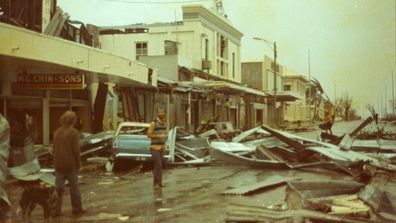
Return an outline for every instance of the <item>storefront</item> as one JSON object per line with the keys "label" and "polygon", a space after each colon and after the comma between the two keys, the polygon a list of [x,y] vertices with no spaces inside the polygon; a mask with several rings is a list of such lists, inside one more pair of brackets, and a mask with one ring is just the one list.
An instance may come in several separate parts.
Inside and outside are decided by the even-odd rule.
{"label": "storefront", "polygon": [[97,49],[28,30],[0,23],[0,73],[0,111],[9,121],[13,132],[25,131],[32,136],[35,144],[50,144],[53,132],[59,125],[59,118],[64,111],[70,109],[76,112],[81,124],[81,131],[90,132],[92,116],[98,83],[112,83],[127,86],[156,86],[157,74],[150,72],[147,66],[108,53]]}

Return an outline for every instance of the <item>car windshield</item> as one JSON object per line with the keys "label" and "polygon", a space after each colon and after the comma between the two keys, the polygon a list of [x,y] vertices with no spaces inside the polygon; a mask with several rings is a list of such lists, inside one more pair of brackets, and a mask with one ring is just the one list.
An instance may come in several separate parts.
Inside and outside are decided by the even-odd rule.
{"label": "car windshield", "polygon": [[147,127],[130,126],[122,126],[118,134],[121,135],[127,135],[131,134],[136,135],[146,135],[147,133]]}

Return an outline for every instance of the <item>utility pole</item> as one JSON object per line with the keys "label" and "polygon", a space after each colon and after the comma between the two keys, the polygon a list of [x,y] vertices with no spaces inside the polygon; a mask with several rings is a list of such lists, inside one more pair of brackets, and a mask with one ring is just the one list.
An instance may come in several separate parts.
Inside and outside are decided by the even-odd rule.
{"label": "utility pole", "polygon": [[[273,82],[274,86],[273,93],[274,91],[273,100],[273,110],[274,124],[276,128],[278,125],[277,111],[276,107],[277,97],[276,93],[277,93],[277,80],[276,74],[279,69],[277,65],[277,49],[276,42],[273,42],[273,43],[263,38],[255,37],[253,37],[254,40],[258,40],[262,41],[272,48],[273,48],[274,57],[274,61],[273,65],[271,62],[271,68],[273,71],[274,80]],[[271,89],[266,89],[269,90]]]}
{"label": "utility pole", "polygon": [[376,102],[378,102],[378,108],[377,112],[380,117],[381,117],[381,109],[380,100],[382,99],[378,98],[380,99]]}
{"label": "utility pole", "polygon": [[308,73],[309,79],[308,77],[309,81],[309,112],[308,110],[309,114],[310,124],[312,124],[313,120],[313,118],[311,117],[312,113],[311,115],[312,106],[311,108],[312,100],[312,92],[311,88],[312,90],[311,82],[310,61],[310,50],[308,50]]}
{"label": "utility pole", "polygon": [[396,105],[395,101],[394,86],[394,72],[392,69],[392,105],[391,103],[392,109],[392,113],[394,117],[395,114],[395,105]]}
{"label": "utility pole", "polygon": [[277,49],[276,42],[274,42],[274,115],[275,127],[278,127],[278,123],[277,110],[276,106],[277,100],[276,94],[277,90],[277,83],[276,79],[277,79],[276,73],[278,68],[277,67],[276,58],[277,60]]}
{"label": "utility pole", "polygon": [[387,87],[385,84],[385,92],[384,96],[385,96],[384,100],[385,114],[386,116],[387,114]]}
{"label": "utility pole", "polygon": [[381,118],[382,116],[382,93],[380,93],[379,100],[379,110],[378,111]]}

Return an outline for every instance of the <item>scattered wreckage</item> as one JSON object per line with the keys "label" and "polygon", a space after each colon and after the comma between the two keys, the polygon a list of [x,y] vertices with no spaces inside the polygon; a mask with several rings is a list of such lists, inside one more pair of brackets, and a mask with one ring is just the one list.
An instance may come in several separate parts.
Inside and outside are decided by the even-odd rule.
{"label": "scattered wreckage", "polygon": [[[272,169],[295,169],[319,171],[329,169],[352,176],[353,181],[334,180],[322,181],[312,181],[274,176],[252,185],[245,185],[222,192],[226,195],[236,195],[245,196],[263,191],[267,188],[276,187],[281,185],[286,186],[286,196],[285,203],[266,207],[242,204],[230,204],[226,222],[353,222],[396,222],[396,193],[394,189],[396,183],[393,175],[396,170],[396,166],[389,157],[394,157],[396,141],[387,139],[375,139],[368,143],[358,138],[359,132],[367,126],[373,119],[369,118],[359,123],[355,128],[341,136],[330,136],[321,134],[320,138],[328,142],[308,139],[285,132],[279,131],[265,126],[261,126],[243,133],[244,137],[235,138],[235,141],[242,142],[238,149],[228,150],[216,143],[211,143],[210,154],[215,158],[234,164],[239,164],[255,168]],[[261,131],[259,139],[246,139],[249,135],[256,134]],[[254,145],[257,149],[246,148],[246,145]]]}
{"label": "scattered wreckage", "polygon": [[[396,144],[394,140],[388,138],[364,139],[359,138],[359,133],[371,122],[372,118],[365,119],[356,127],[341,136],[336,136],[321,134],[318,140],[309,139],[263,125],[222,139],[215,129],[210,129],[198,135],[192,134],[182,128],[176,127],[169,131],[167,143],[168,147],[167,161],[171,165],[207,165],[219,162],[269,170],[304,170],[318,172],[325,172],[329,170],[352,176],[353,181],[332,180],[323,182],[315,181],[308,181],[292,177],[279,177],[275,175],[262,182],[225,190],[222,195],[247,196],[257,193],[263,193],[263,189],[280,186],[285,186],[287,196],[284,204],[268,207],[231,204],[226,222],[265,222],[269,221],[302,222],[396,222],[396,194],[393,189],[395,184],[392,175],[396,170],[396,166],[393,161],[396,156]],[[117,157],[112,148],[122,146],[118,138],[123,128],[119,128],[116,133],[106,132],[88,136],[81,139],[81,155],[90,160],[107,160],[111,157]],[[24,152],[26,163],[10,167],[10,173],[18,179],[29,180],[39,179],[51,183],[51,173],[46,173],[45,169],[40,168],[39,159],[31,154],[34,149],[30,140],[24,140],[23,144],[18,144],[19,150]],[[147,125],[136,126],[123,133],[139,135],[142,139],[146,137]],[[149,141],[147,139],[144,153],[148,156],[149,152]],[[132,152],[127,148],[119,150],[118,154]],[[47,153],[41,153],[38,157],[45,157]],[[209,135],[217,135],[210,139]],[[96,158],[99,154],[103,159]],[[141,159],[137,161],[148,161]]]}

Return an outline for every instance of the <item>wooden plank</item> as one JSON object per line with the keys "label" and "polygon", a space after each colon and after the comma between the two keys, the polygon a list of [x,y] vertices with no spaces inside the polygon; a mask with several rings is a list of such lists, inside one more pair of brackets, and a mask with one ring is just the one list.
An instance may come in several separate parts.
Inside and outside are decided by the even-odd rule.
{"label": "wooden plank", "polygon": [[312,219],[317,220],[321,222],[332,222],[355,223],[362,223],[375,222],[368,219],[360,219],[344,216],[329,215],[329,214],[316,211],[306,210],[303,209],[299,210],[291,210],[279,211],[266,209],[261,206],[257,206],[238,204],[234,204],[228,208],[227,217],[225,222],[276,222],[281,220]]}

